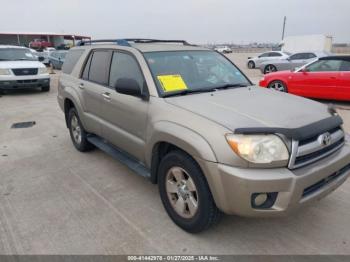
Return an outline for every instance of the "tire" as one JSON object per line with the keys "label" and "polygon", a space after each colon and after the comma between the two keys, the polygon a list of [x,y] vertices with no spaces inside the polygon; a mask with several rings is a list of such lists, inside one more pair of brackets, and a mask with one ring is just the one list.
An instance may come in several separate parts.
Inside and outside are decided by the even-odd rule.
{"label": "tire", "polygon": [[50,90],[50,86],[44,86],[46,87],[41,87],[41,91],[44,92],[49,92]]}
{"label": "tire", "polygon": [[77,112],[75,108],[71,108],[69,111],[68,118],[68,126],[70,134],[73,144],[78,151],[82,152],[86,152],[91,150],[95,147],[86,139],[88,134],[84,129],[82,125]]}
{"label": "tire", "polygon": [[264,74],[266,74],[278,71],[276,67],[276,66],[269,64],[270,65],[266,65],[264,69]]}
{"label": "tire", "polygon": [[268,84],[268,88],[271,89],[278,91],[287,93],[288,91],[286,84],[284,82],[277,80],[275,80]]}
{"label": "tire", "polygon": [[255,68],[255,64],[254,61],[249,61],[248,64],[248,68],[250,69],[254,69]]}
{"label": "tire", "polygon": [[[191,233],[198,233],[207,229],[218,222],[221,217],[222,213],[216,206],[206,180],[198,164],[187,154],[179,150],[169,152],[161,161],[158,170],[158,183],[161,200],[166,211],[175,224],[184,230]],[[175,206],[179,207],[176,210]]]}

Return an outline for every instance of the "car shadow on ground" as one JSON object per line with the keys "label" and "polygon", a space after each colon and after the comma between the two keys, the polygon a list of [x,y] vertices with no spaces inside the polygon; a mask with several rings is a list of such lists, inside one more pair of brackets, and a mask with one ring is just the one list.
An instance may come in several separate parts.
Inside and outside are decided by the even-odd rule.
{"label": "car shadow on ground", "polygon": [[6,90],[1,93],[0,92],[0,96],[11,96],[28,95],[34,95],[38,94],[43,93],[40,88],[37,88],[33,89],[22,89]]}

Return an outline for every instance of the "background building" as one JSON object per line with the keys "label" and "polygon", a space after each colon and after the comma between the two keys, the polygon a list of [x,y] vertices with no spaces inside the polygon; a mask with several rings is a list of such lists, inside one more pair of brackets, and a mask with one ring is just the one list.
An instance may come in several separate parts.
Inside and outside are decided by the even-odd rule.
{"label": "background building", "polygon": [[70,45],[74,46],[79,41],[85,39],[91,39],[91,36],[86,36],[70,34],[63,34],[55,33],[39,32],[35,33],[29,32],[0,32],[0,44],[25,46],[29,47],[30,42],[31,42],[35,39],[40,39],[52,43],[53,47],[58,47],[64,45]]}

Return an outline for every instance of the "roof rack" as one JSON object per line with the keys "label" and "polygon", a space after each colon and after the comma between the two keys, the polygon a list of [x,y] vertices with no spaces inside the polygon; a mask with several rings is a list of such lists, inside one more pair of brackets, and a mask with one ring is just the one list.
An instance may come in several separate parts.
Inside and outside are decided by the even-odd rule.
{"label": "roof rack", "polygon": [[91,45],[97,43],[111,43],[123,46],[132,46],[128,43],[130,42],[139,43],[179,43],[185,45],[192,45],[187,42],[188,41],[182,40],[165,40],[153,39],[133,38],[129,38],[125,39],[109,39],[95,40],[91,40],[83,41],[83,40],[78,43],[78,46]]}

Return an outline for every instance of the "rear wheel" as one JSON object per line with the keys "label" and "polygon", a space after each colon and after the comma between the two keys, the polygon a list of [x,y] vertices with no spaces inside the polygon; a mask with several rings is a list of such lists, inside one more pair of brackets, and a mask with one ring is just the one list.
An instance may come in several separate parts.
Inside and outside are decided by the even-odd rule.
{"label": "rear wheel", "polygon": [[95,147],[87,140],[87,136],[88,134],[84,129],[80,121],[79,117],[75,108],[71,108],[68,115],[68,122],[70,134],[73,143],[75,147],[78,151],[84,152],[89,151]]}
{"label": "rear wheel", "polygon": [[268,85],[269,90],[270,89],[271,89],[282,92],[288,92],[287,87],[282,81],[277,80],[272,82]]}
{"label": "rear wheel", "polygon": [[264,74],[273,73],[271,72],[276,72],[277,70],[276,66],[270,64],[270,65],[265,66],[264,70]]}
{"label": "rear wheel", "polygon": [[249,61],[248,64],[248,68],[250,69],[254,69],[255,68],[255,64],[254,61]]}
{"label": "rear wheel", "polygon": [[161,199],[166,210],[171,219],[181,228],[186,231],[193,233],[198,233],[208,228],[217,222],[221,216],[221,213],[215,204],[206,180],[201,170],[196,162],[184,152],[177,150],[169,153],[162,159],[159,168],[159,180],[158,180]]}

